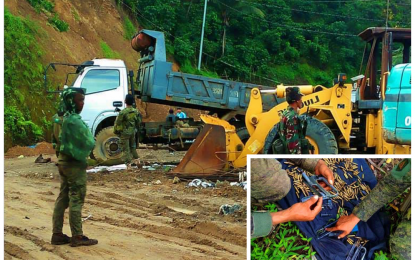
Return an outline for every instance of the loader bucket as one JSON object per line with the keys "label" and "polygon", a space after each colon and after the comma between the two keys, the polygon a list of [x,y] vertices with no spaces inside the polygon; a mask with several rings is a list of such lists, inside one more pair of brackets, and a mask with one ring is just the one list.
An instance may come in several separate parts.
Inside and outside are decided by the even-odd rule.
{"label": "loader bucket", "polygon": [[191,146],[182,160],[176,168],[171,172],[175,175],[190,175],[195,174],[205,176],[213,175],[223,170],[227,164],[226,145],[226,136],[224,128],[222,126],[206,124]]}

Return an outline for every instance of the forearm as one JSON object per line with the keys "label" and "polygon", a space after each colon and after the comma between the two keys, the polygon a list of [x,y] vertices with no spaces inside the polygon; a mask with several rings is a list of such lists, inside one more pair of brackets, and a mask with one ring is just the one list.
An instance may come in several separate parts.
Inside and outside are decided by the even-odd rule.
{"label": "forearm", "polygon": [[278,224],[283,223],[288,221],[288,215],[286,210],[281,210],[283,211],[273,212],[274,213],[266,212],[252,212],[251,221],[251,236],[252,238],[263,237],[269,235],[273,229],[273,225],[274,226]]}
{"label": "forearm", "polygon": [[365,222],[384,205],[391,200],[406,190],[410,186],[410,182],[405,179],[401,180],[398,180],[391,175],[387,175],[384,179],[382,179],[367,197],[358,205],[354,208],[353,213],[361,220]]}

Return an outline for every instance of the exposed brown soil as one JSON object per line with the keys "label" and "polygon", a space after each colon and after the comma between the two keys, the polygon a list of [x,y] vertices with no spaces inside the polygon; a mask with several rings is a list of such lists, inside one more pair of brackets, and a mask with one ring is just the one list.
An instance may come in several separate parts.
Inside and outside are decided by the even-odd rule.
{"label": "exposed brown soil", "polygon": [[[67,245],[54,246],[49,243],[51,235],[51,220],[54,202],[59,192],[59,178],[56,166],[52,163],[44,164],[34,164],[35,157],[26,157],[21,159],[15,158],[5,159],[5,259],[135,259],[139,258],[148,259],[246,259],[246,192],[241,188],[224,183],[220,188],[187,188],[187,181],[174,184],[163,171],[149,171],[141,169],[108,173],[88,174],[88,191],[83,213],[85,217],[91,214],[91,218],[83,223],[85,234],[99,240],[99,245],[85,248],[72,248]],[[217,214],[221,205],[236,203],[243,205],[242,210],[232,215],[225,216]],[[164,157],[165,151],[151,151],[154,157]],[[64,232],[70,235],[66,214]],[[162,184],[156,184],[158,180]]]}
{"label": "exposed brown soil", "polygon": [[16,146],[9,149],[5,155],[6,158],[13,157],[17,157],[21,155],[26,156],[34,156],[42,154],[46,154],[50,155],[51,154],[55,154],[55,150],[53,149],[52,144],[46,142],[42,142],[37,144],[35,148]]}
{"label": "exposed brown soil", "polygon": [[[113,51],[119,53],[121,59],[125,61],[128,69],[137,72],[139,54],[132,49],[129,40],[124,39],[124,30],[123,25],[124,17],[130,16],[130,20],[134,22],[134,18],[124,10],[116,5],[116,1],[112,0],[68,0],[52,1],[56,4],[54,10],[58,14],[59,18],[69,24],[69,31],[65,32],[59,32],[47,23],[48,16],[42,12],[37,13],[27,0],[6,0],[4,4],[10,11],[14,15],[31,19],[39,26],[39,44],[43,46],[44,52],[41,58],[45,66],[51,62],[65,62],[74,64],[78,64],[94,58],[102,58],[103,54],[99,43],[103,41],[107,43]],[[157,104],[146,104],[137,102],[146,122],[151,121],[164,121],[168,113],[169,106]],[[55,112],[50,103],[45,109],[43,101],[36,102],[32,100],[40,107],[32,107],[31,115],[34,122],[39,123],[38,116],[45,114],[47,118],[51,118]],[[65,81],[67,71],[60,66],[57,72],[48,74],[50,81],[55,83],[61,87]],[[5,151],[12,147],[13,143],[9,133],[6,133],[5,140]],[[183,109],[189,116],[197,119],[200,111],[192,109]],[[179,67],[170,56],[169,59],[174,63],[173,70],[178,71]],[[49,142],[50,132],[46,132],[44,138]],[[43,98],[43,96],[36,95],[31,98]],[[136,29],[140,26],[135,22]],[[20,86],[11,86],[18,88]]]}

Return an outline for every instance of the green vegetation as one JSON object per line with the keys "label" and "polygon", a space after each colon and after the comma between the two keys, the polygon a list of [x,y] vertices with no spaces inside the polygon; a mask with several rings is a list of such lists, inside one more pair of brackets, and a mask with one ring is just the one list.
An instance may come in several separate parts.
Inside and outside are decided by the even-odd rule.
{"label": "green vegetation", "polygon": [[[286,84],[319,84],[331,87],[332,80],[341,72],[345,73],[351,77],[359,74],[359,69],[364,48],[364,44],[357,35],[366,28],[385,25],[386,1],[322,1],[314,3],[309,1],[289,0],[213,0],[208,2],[203,51],[203,71],[215,71],[222,77],[272,86],[276,82],[282,82]],[[146,28],[165,32],[168,51],[180,65],[196,67],[198,60],[204,1],[158,0],[118,0],[119,5],[136,14],[137,20]],[[388,26],[393,27],[410,27],[410,0],[404,0],[397,2],[390,2]]]}
{"label": "green vegetation", "polygon": [[129,16],[125,16],[124,19],[124,24],[123,22],[124,30],[124,38],[127,40],[131,40],[135,33],[136,33],[136,29],[134,25],[128,17]]}
{"label": "green vegetation", "polygon": [[109,45],[105,42],[101,40],[100,43],[101,48],[103,55],[104,58],[115,59],[119,58],[121,57],[119,53],[115,51],[113,51]]}
{"label": "green vegetation", "polygon": [[64,21],[59,19],[58,15],[56,13],[55,15],[48,18],[48,22],[56,29],[61,32],[65,32],[69,30],[69,25]]}
{"label": "green vegetation", "polygon": [[79,22],[80,20],[80,18],[79,14],[76,10],[76,9],[72,7],[71,10],[71,12],[75,20],[75,21]]}
{"label": "green vegetation", "polygon": [[46,14],[48,17],[48,23],[52,25],[54,28],[60,32],[65,32],[69,30],[69,25],[64,21],[60,19],[59,18],[59,17],[54,11],[55,4],[47,0],[27,0],[35,9],[38,13],[42,12]]}
{"label": "green vegetation", "polygon": [[[312,248],[310,242],[312,238],[308,238],[303,235],[295,224],[291,222],[279,224],[275,230],[271,234],[266,237],[262,238],[251,239],[251,259],[257,260],[274,259],[310,259],[317,252],[312,252]],[[270,203],[264,207],[265,209],[271,212],[277,212],[277,208],[275,204]]]}
{"label": "green vegetation", "polygon": [[43,12],[48,12],[52,13],[55,5],[51,2],[47,0],[27,0],[35,9],[38,13]]}
{"label": "green vegetation", "polygon": [[[13,143],[27,145],[42,139],[42,136],[48,125],[33,122],[32,117],[36,114],[35,107],[40,106],[44,103],[44,98],[41,98],[42,92],[42,88],[43,68],[40,62],[40,58],[43,53],[36,38],[39,33],[39,30],[33,21],[13,16],[7,8],[5,8],[4,47],[5,47],[4,72],[4,77],[5,81],[4,90],[5,105],[4,110],[4,122],[5,134],[11,136]],[[25,99],[29,95],[34,98]]]}

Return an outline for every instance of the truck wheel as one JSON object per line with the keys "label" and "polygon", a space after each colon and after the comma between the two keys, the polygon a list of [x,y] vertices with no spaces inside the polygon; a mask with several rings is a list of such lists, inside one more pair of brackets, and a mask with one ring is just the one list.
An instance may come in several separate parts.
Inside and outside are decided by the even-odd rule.
{"label": "truck wheel", "polygon": [[113,133],[113,126],[102,129],[96,136],[96,143],[94,148],[92,152],[94,159],[100,161],[104,161],[110,159],[118,159],[122,157],[122,152],[120,144],[120,138]]}
{"label": "truck wheel", "polygon": [[247,144],[246,143],[250,137],[249,133],[246,127],[241,127],[237,129],[236,128],[236,133],[241,140],[243,144]]}
{"label": "truck wheel", "polygon": [[315,148],[314,154],[338,154],[338,147],[336,139],[333,134],[329,127],[316,118],[308,118],[307,121],[308,124],[307,127],[306,137]]}

